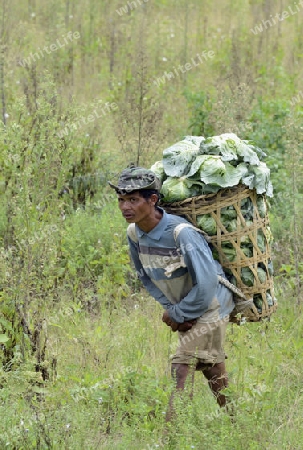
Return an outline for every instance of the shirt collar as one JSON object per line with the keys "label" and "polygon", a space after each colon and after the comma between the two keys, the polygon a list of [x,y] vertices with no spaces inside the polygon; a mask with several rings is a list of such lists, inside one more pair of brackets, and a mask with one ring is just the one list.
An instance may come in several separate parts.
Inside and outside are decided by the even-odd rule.
{"label": "shirt collar", "polygon": [[157,207],[163,214],[161,219],[157,225],[149,232],[147,233],[140,229],[138,225],[136,225],[137,234],[139,238],[142,238],[144,234],[145,235],[154,240],[160,240],[166,228],[168,223],[168,219],[167,214],[162,208],[158,207]]}

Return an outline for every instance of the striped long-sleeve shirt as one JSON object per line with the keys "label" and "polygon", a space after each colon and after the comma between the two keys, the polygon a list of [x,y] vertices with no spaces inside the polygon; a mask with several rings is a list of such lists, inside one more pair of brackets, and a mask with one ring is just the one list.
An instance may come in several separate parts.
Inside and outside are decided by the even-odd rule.
{"label": "striped long-sleeve shirt", "polygon": [[207,312],[214,299],[218,300],[220,307],[220,318],[226,317],[232,310],[234,306],[230,290],[218,282],[218,275],[225,277],[221,264],[214,260],[210,248],[202,235],[191,227],[183,227],[175,239],[174,230],[178,224],[183,223],[189,224],[186,220],[178,216],[172,215],[159,208],[163,213],[162,220],[148,233],[143,231],[136,225],[131,224],[128,229],[128,238],[131,256],[140,279],[147,290],[169,313],[170,317],[177,322],[181,323],[185,321],[200,317]]}

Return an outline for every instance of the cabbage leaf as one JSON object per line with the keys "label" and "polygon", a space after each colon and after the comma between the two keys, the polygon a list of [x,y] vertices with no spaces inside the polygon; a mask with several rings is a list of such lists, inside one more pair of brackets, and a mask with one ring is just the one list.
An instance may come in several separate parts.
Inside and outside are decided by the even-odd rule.
{"label": "cabbage leaf", "polygon": [[190,142],[191,142],[196,145],[200,147],[201,143],[201,142],[205,140],[205,138],[201,136],[186,136],[182,139]]}
{"label": "cabbage leaf", "polygon": [[167,177],[165,173],[163,165],[163,160],[155,162],[151,167],[150,170],[154,172],[157,177],[158,177],[162,184]]}
{"label": "cabbage leaf", "polygon": [[248,145],[243,141],[239,141],[237,148],[237,153],[240,158],[239,159],[244,161],[251,165],[259,165],[260,163],[259,157],[258,157],[257,153],[253,150],[252,146]]}
{"label": "cabbage leaf", "polygon": [[[250,189],[255,189],[258,195],[265,194],[269,197],[273,197],[273,189],[270,179],[270,170],[261,160],[266,154],[249,140],[242,140],[233,133],[226,133],[219,136],[210,137],[206,139],[201,136],[185,136],[183,140],[169,147],[163,151],[162,167],[160,162],[153,164],[152,169],[163,183],[167,177],[178,179],[182,178],[183,186],[179,189],[180,193],[178,200],[184,199],[184,191],[193,187],[192,191],[188,193],[188,197],[216,192],[221,188],[233,187],[241,183],[245,185]],[[193,181],[192,185],[184,181],[183,177]],[[264,216],[264,204],[259,208]],[[196,189],[199,181],[201,189]],[[167,186],[163,190],[167,192]],[[177,197],[176,192],[172,196]],[[172,197],[170,193],[167,197]],[[246,218],[250,218],[248,214]]]}
{"label": "cabbage leaf", "polygon": [[200,169],[200,179],[206,184],[212,184],[217,185],[223,188],[230,187],[238,185],[241,179],[247,172],[247,168],[245,164],[240,164],[236,167],[232,166],[229,162],[223,162],[219,156],[214,156],[205,160],[202,165]]}
{"label": "cabbage leaf", "polygon": [[253,273],[249,267],[243,267],[241,270],[241,279],[244,284],[251,287],[254,285],[254,277]]}
{"label": "cabbage leaf", "polygon": [[232,205],[225,207],[221,208],[221,214],[222,220],[223,222],[229,220],[238,218],[237,217],[237,212],[233,206]]}
{"label": "cabbage leaf", "polygon": [[217,232],[217,225],[215,219],[209,214],[203,214],[205,215],[201,215],[197,216],[197,226],[207,234],[211,236],[216,234]]}
{"label": "cabbage leaf", "polygon": [[167,175],[171,177],[179,177],[183,176],[187,174],[189,169],[192,162],[199,153],[199,146],[188,140],[184,139],[185,140],[180,141],[168,148],[163,151],[163,164],[164,170]]}
{"label": "cabbage leaf", "polygon": [[199,195],[201,194],[201,185],[202,183],[195,180],[190,180],[185,177],[169,177],[162,183],[161,193],[163,196],[163,200],[167,202],[172,202],[184,200],[184,199]]}
{"label": "cabbage leaf", "polygon": [[202,166],[207,159],[211,159],[213,162],[213,156],[207,155],[198,155],[192,163],[189,171],[187,174],[188,177],[199,176],[199,172]]}
{"label": "cabbage leaf", "polygon": [[273,188],[272,184],[270,180],[270,170],[263,161],[257,166],[252,165],[248,167],[248,174],[242,178],[242,182],[250,188],[248,189],[256,189],[257,194],[266,193],[269,197],[273,197]]}
{"label": "cabbage leaf", "polygon": [[207,138],[206,140],[201,142],[200,147],[201,153],[204,154],[217,155],[221,155],[223,161],[238,160],[237,147],[241,141],[235,134],[231,133],[226,133],[219,136],[215,136]]}

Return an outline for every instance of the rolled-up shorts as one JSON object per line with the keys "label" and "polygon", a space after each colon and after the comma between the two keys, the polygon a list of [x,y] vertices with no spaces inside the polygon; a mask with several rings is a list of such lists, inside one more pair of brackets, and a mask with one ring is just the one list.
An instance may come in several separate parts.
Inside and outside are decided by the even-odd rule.
{"label": "rolled-up shorts", "polygon": [[170,362],[175,363],[187,364],[195,367],[195,370],[201,370],[215,364],[224,362],[227,357],[223,349],[225,341],[226,330],[229,319],[228,317],[215,321],[207,322],[202,315],[188,332],[178,332],[179,336],[179,344],[175,354]]}

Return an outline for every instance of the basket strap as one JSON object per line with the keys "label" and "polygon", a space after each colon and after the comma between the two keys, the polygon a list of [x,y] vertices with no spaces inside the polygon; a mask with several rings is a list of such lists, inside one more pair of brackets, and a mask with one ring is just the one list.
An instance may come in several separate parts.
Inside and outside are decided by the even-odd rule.
{"label": "basket strap", "polygon": [[128,236],[133,242],[138,243],[138,238],[136,233],[135,224],[136,223],[132,223],[128,226],[127,230],[127,234]]}
{"label": "basket strap", "polygon": [[[234,299],[238,305],[237,297],[240,298],[246,302],[252,303],[252,299],[247,300],[243,292],[233,284],[226,279],[218,275],[219,282],[232,291],[236,296]],[[185,223],[181,223],[174,228],[174,236],[175,242],[182,229],[190,227],[197,231],[204,236],[208,243],[209,242],[209,238],[207,234],[203,231],[196,227],[190,224]],[[138,239],[136,233],[135,226],[134,222],[128,226],[127,233],[133,242],[137,243]]]}
{"label": "basket strap", "polygon": [[[219,275],[218,276],[219,282],[232,291],[238,297],[248,302],[252,302],[254,300],[250,299],[247,299],[244,293],[238,288],[233,284],[226,279]],[[237,301],[237,298],[236,299]],[[238,304],[238,301],[237,302]]]}
{"label": "basket strap", "polygon": [[177,225],[174,230],[174,238],[176,242],[176,240],[179,234],[182,230],[182,229],[190,227],[197,231],[204,236],[205,240],[209,243],[211,242],[211,240],[209,236],[202,230],[198,228],[191,224],[183,223],[181,223]]}

